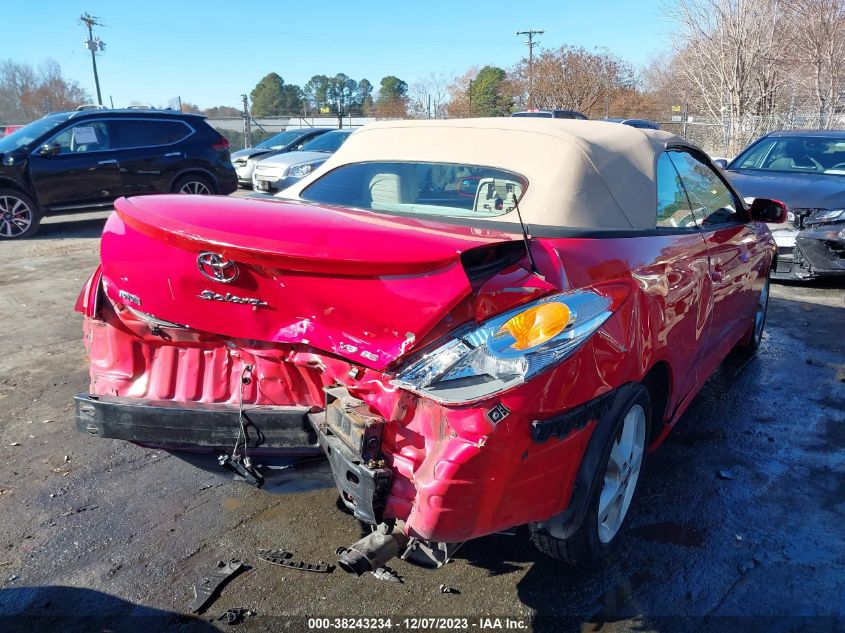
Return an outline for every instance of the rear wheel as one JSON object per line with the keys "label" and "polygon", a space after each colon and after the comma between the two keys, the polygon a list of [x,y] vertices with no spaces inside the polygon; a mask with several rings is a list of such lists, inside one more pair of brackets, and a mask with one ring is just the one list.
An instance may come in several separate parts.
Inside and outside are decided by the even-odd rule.
{"label": "rear wheel", "polygon": [[26,194],[14,189],[0,189],[0,239],[11,239],[26,238],[36,234],[40,225],[41,213],[38,207],[32,198]]}
{"label": "rear wheel", "polygon": [[651,411],[648,391],[643,385],[637,385],[636,391],[615,421],[609,437],[604,443],[602,458],[598,461],[599,467],[582,523],[572,535],[564,539],[552,536],[535,523],[530,526],[532,541],[539,550],[552,557],[579,568],[590,568],[608,558],[615,550],[622,533],[644,464],[649,433]]}
{"label": "rear wheel", "polygon": [[751,331],[746,341],[737,346],[738,350],[745,354],[754,354],[759,348],[762,341],[763,332],[765,327],[770,289],[770,277],[767,275],[760,293],[751,326]]}
{"label": "rear wheel", "polygon": [[197,195],[210,195],[214,194],[215,190],[214,184],[208,177],[198,174],[189,174],[177,180],[172,189],[174,193]]}

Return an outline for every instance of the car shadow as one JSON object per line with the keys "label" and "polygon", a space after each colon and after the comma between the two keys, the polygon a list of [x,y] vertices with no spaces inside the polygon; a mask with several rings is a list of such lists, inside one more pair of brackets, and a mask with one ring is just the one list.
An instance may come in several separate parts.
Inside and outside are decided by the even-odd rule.
{"label": "car shadow", "polygon": [[37,234],[27,239],[36,240],[67,239],[68,238],[98,238],[101,236],[107,217],[98,217],[94,218],[74,219],[69,220],[53,221],[46,219],[41,225]]}
{"label": "car shadow", "polygon": [[26,632],[61,631],[65,633],[89,633],[93,631],[131,632],[140,631],[172,631],[196,633],[217,632],[217,628],[203,620],[192,616],[154,608],[128,601],[106,593],[90,589],[66,586],[32,586],[0,589],[0,624],[5,631]]}

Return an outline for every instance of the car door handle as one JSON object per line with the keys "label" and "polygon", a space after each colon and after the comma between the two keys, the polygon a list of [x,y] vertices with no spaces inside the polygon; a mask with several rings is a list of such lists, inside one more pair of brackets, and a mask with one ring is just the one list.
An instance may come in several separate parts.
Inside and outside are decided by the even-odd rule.
{"label": "car door handle", "polygon": [[182,155],[182,152],[176,151],[174,152],[170,152],[165,154],[164,156],[167,157],[177,157]]}
{"label": "car door handle", "polygon": [[117,163],[119,162],[115,159],[109,159],[107,160],[102,160],[97,163],[100,165],[118,164]]}

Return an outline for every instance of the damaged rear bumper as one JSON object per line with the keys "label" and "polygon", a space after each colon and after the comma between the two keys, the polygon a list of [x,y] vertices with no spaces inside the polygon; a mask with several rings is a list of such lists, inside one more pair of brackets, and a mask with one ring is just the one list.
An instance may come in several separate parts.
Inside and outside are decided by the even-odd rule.
{"label": "damaged rear bumper", "polygon": [[[76,426],[79,431],[104,438],[117,439],[169,450],[208,451],[231,450],[238,440],[240,429],[238,407],[232,405],[159,401],[124,397],[99,396],[80,394],[75,397],[75,410]],[[302,406],[262,406],[255,408],[246,408],[243,413],[244,427],[241,437],[246,433],[246,446],[267,455],[294,456],[314,456],[322,453],[316,432],[306,417],[311,408]]]}
{"label": "damaged rear bumper", "polygon": [[351,396],[344,387],[326,388],[326,407],[324,411],[310,414],[309,419],[318,437],[318,441],[329,461],[338,491],[343,502],[359,520],[374,524],[382,523],[387,505],[392,475],[382,452],[382,433],[387,420],[370,412],[365,402]]}

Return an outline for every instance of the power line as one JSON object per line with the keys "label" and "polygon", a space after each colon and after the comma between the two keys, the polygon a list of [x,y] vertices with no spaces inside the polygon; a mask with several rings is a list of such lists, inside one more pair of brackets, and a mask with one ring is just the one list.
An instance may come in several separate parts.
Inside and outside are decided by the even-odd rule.
{"label": "power line", "polygon": [[92,16],[86,12],[79,18],[81,23],[87,25],[89,38],[84,43],[86,47],[91,53],[93,71],[97,95],[98,103],[101,107],[103,105],[101,93],[96,62],[96,52],[101,52],[105,50],[105,43],[98,37],[94,39],[93,32],[93,26],[104,26],[98,22],[96,17]]}
{"label": "power line", "polygon": [[529,49],[529,78],[528,101],[528,110],[533,109],[534,106],[533,101],[533,49],[536,44],[533,39],[535,35],[541,35],[545,32],[542,30],[527,30],[525,31],[517,31],[515,35],[526,35],[528,39],[527,39],[526,43]]}

